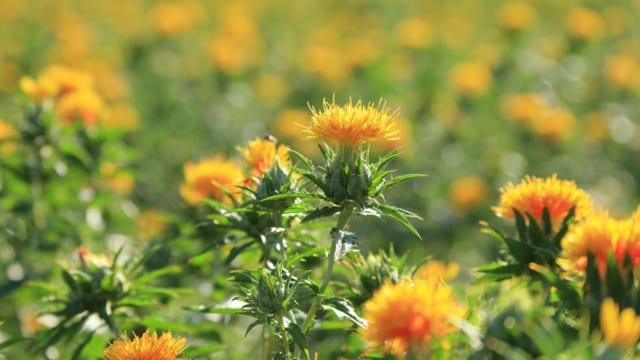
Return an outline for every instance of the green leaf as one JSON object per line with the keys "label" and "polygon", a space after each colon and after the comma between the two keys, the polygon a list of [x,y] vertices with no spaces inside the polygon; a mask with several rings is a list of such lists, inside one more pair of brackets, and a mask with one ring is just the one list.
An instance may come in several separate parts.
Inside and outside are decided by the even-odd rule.
{"label": "green leaf", "polygon": [[79,287],[76,281],[73,277],[66,269],[62,268],[61,267],[62,276],[65,283],[72,291],[78,291]]}
{"label": "green leaf", "polygon": [[290,199],[300,198],[303,199],[317,199],[318,197],[317,195],[309,193],[281,193],[283,194],[278,194],[270,196],[267,197],[260,200],[259,202],[265,202],[277,200]]}
{"label": "green leaf", "polygon": [[299,160],[303,163],[310,169],[314,168],[314,166],[311,160],[305,156],[303,154],[292,149],[289,149],[289,153]]}
{"label": "green leaf", "polygon": [[207,357],[211,355],[216,352],[224,350],[227,346],[223,344],[213,344],[211,345],[191,345],[186,349],[182,355],[187,358],[203,357]]}
{"label": "green leaf", "polygon": [[236,308],[214,307],[210,307],[202,305],[198,306],[183,307],[183,309],[188,311],[200,313],[224,314],[233,315],[240,315],[247,314],[247,310],[240,308]]}
{"label": "green leaf", "polygon": [[385,216],[390,218],[403,226],[410,232],[418,238],[422,239],[416,228],[410,224],[407,218],[407,214],[411,214],[408,216],[420,218],[418,216],[412,213],[402,209],[387,205],[379,205],[374,207],[381,211]]}
{"label": "green leaf", "polygon": [[297,253],[286,260],[286,267],[289,267],[296,263],[302,259],[314,256],[319,254],[323,254],[327,251],[325,247],[313,247],[311,248],[306,250],[300,253]]}
{"label": "green leaf", "polygon": [[328,297],[322,300],[322,304],[323,308],[333,311],[336,316],[340,319],[348,318],[352,321],[357,325],[363,328],[367,326],[366,320],[360,317],[356,312],[352,306],[346,299],[338,297]]}
{"label": "green leaf", "polygon": [[384,181],[379,188],[375,190],[374,194],[371,196],[376,196],[382,193],[388,189],[396,185],[409,180],[422,177],[427,177],[423,174],[405,174],[393,178],[387,181]]}
{"label": "green leaf", "polygon": [[295,345],[299,347],[305,354],[307,359],[310,359],[309,353],[309,349],[306,340],[306,338],[299,326],[295,323],[291,323],[286,329],[287,333],[289,333]]}
{"label": "green leaf", "polygon": [[7,348],[10,346],[20,342],[33,340],[29,338],[19,337],[21,338],[11,338],[4,341],[0,343],[0,350]]}
{"label": "green leaf", "polygon": [[521,264],[526,265],[533,261],[534,261],[534,249],[528,244],[522,242],[518,240],[507,237],[505,236],[504,241],[507,246],[509,253],[517,262]]}
{"label": "green leaf", "polygon": [[176,274],[181,272],[181,268],[177,265],[168,266],[157,270],[152,271],[139,277],[135,279],[134,284],[144,284],[158,277],[168,274]]}
{"label": "green leaf", "polygon": [[332,216],[338,212],[342,209],[340,206],[325,206],[327,207],[322,207],[314,210],[308,214],[302,219],[302,223],[303,223],[314,220],[319,218]]}
{"label": "green leaf", "polygon": [[483,266],[476,270],[486,275],[478,279],[479,282],[486,281],[500,281],[512,278],[518,276],[523,273],[524,267],[522,264],[511,264],[496,263]]}
{"label": "green leaf", "polygon": [[544,241],[545,237],[536,220],[532,215],[527,212],[526,215],[528,218],[529,223],[528,224],[528,230],[530,241],[531,242],[538,245],[544,243]]}
{"label": "green leaf", "polygon": [[522,215],[519,211],[514,208],[512,208],[515,217],[516,225],[517,230],[520,241],[524,242],[528,242],[528,233],[526,223],[523,216]]}
{"label": "green leaf", "polygon": [[625,290],[624,281],[620,272],[619,269],[616,258],[614,254],[610,254],[607,258],[607,263],[606,274],[605,276],[606,280],[607,294],[619,302],[623,298],[627,292]]}

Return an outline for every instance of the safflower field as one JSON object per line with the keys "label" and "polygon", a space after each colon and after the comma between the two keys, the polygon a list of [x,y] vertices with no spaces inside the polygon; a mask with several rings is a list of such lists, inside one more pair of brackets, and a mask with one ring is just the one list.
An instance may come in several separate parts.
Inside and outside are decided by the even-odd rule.
{"label": "safflower field", "polygon": [[186,359],[475,359],[640,359],[640,161],[640,33],[638,1],[472,1],[234,1],[170,0],[95,1],[0,0],[0,357],[10,360],[43,359],[167,360]]}

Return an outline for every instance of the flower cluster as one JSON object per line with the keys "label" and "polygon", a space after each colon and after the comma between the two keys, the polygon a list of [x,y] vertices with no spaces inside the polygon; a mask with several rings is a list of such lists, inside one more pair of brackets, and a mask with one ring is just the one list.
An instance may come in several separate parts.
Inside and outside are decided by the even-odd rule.
{"label": "flower cluster", "polygon": [[48,100],[55,100],[57,113],[64,122],[68,124],[78,120],[87,125],[95,125],[104,108],[103,99],[97,94],[92,76],[87,73],[60,65],[51,65],[40,73],[37,78],[23,77],[20,82],[20,86],[23,91],[37,102]]}
{"label": "flower cluster", "polygon": [[420,275],[411,280],[407,280],[396,284],[386,283],[363,305],[364,317],[369,325],[362,331],[363,337],[368,340],[376,347],[385,349],[400,357],[412,352],[414,356],[427,354],[436,341],[443,342],[448,334],[457,330],[452,321],[463,318],[465,308],[459,305],[451,289],[443,280],[456,270],[452,268],[446,268],[440,263],[429,263],[417,271]]}

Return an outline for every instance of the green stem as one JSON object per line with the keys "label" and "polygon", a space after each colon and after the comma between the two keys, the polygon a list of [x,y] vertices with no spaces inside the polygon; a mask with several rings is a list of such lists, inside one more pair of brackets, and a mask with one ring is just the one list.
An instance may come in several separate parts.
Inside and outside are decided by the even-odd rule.
{"label": "green stem", "polygon": [[287,332],[285,327],[283,318],[284,318],[283,314],[278,314],[278,322],[279,330],[281,334],[281,338],[284,351],[285,355],[285,359],[290,359],[291,357],[289,346],[289,342]]}
{"label": "green stem", "polygon": [[[353,213],[353,204],[346,204],[340,213],[336,226],[332,231],[332,241],[328,256],[327,270],[324,275],[323,280],[318,293],[313,302],[301,327],[302,333],[305,334],[308,332],[317,311],[319,310],[323,295],[329,284],[332,274],[335,261],[335,254],[337,246],[337,242],[339,239],[339,232],[345,227]],[[300,349],[297,348],[294,356],[298,360],[300,357]]]}

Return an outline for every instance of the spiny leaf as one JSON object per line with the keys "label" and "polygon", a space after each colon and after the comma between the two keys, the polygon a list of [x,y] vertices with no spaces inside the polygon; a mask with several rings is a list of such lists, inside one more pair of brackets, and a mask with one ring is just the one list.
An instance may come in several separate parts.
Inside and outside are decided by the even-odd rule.
{"label": "spiny leaf", "polygon": [[342,208],[338,206],[325,206],[327,207],[322,207],[315,210],[306,215],[302,220],[302,224],[303,223],[320,218],[325,217],[331,216],[335,214],[341,210]]}
{"label": "spiny leaf", "polygon": [[375,191],[374,196],[376,196],[382,193],[386,190],[400,183],[413,179],[422,177],[426,177],[426,175],[422,174],[405,174],[393,178],[387,181],[383,182],[381,186]]}
{"label": "spiny leaf", "polygon": [[300,328],[296,323],[291,323],[287,328],[287,333],[289,333],[295,345],[299,347],[305,354],[307,359],[309,359],[309,349],[307,344],[305,335]]}

